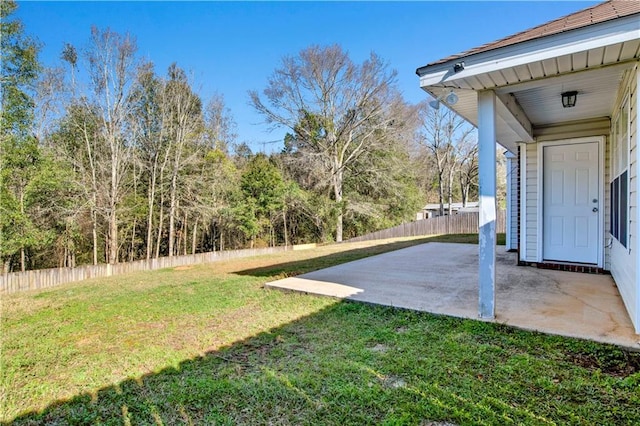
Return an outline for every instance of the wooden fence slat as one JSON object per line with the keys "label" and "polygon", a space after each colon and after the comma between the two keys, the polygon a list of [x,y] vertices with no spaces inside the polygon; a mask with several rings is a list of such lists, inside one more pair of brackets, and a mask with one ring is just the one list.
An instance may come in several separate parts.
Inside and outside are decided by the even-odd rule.
{"label": "wooden fence slat", "polygon": [[279,252],[292,249],[288,247],[267,247],[269,248],[236,250],[211,252],[169,257],[162,257],[155,259],[143,260],[113,265],[104,264],[79,266],[75,268],[55,268],[0,274],[0,293],[13,293],[21,291],[53,287],[63,284],[88,279],[122,274],[130,272],[154,270],[194,264],[212,262],[234,258],[239,258]]}
{"label": "wooden fence slat", "polygon": [[[357,242],[381,239],[445,234],[478,233],[479,213],[464,213],[450,216],[443,216],[406,223],[390,228],[350,239],[349,242]],[[500,233],[504,233],[506,228],[506,215],[504,210],[497,211],[496,226],[496,232]]]}

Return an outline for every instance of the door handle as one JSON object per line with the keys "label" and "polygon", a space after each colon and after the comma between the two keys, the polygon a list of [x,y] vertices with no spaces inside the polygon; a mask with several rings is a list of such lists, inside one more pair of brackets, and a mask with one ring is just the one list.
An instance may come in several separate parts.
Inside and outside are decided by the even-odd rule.
{"label": "door handle", "polygon": [[593,207],[592,211],[595,213],[596,212],[598,212],[598,208],[597,207]]}

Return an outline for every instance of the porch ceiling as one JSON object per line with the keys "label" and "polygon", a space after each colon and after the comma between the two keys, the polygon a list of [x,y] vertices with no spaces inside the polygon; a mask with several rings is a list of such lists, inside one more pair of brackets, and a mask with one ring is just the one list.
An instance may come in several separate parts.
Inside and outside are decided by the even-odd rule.
{"label": "porch ceiling", "polygon": [[[580,120],[611,116],[618,91],[619,85],[625,71],[631,65],[627,64],[627,66],[609,67],[567,74],[545,80],[511,86],[497,90],[498,93],[508,92],[514,95],[534,126],[553,124],[569,121]],[[574,90],[578,92],[576,106],[572,108],[563,108],[561,100],[561,93]]]}
{"label": "porch ceiling", "polygon": [[[573,121],[611,116],[621,80],[625,71],[633,66],[635,62],[627,62],[619,65],[590,69],[526,81],[500,86],[473,88],[463,88],[441,85],[423,88],[433,96],[437,97],[454,89],[460,100],[454,105],[449,107],[473,124],[477,125],[477,90],[494,89],[498,95],[507,96],[512,95],[534,127]],[[510,127],[508,114],[498,114],[498,140],[508,148],[512,143],[522,141],[517,133]],[[576,107],[571,108],[562,108],[561,93],[574,90],[578,92]],[[479,81],[486,76],[473,79]]]}

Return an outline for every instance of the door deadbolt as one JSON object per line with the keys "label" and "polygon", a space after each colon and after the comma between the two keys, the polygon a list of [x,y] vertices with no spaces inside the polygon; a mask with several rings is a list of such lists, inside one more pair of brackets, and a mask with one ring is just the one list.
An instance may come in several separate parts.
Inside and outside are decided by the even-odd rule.
{"label": "door deadbolt", "polygon": [[594,212],[598,212],[598,208],[596,207],[595,207],[591,210]]}

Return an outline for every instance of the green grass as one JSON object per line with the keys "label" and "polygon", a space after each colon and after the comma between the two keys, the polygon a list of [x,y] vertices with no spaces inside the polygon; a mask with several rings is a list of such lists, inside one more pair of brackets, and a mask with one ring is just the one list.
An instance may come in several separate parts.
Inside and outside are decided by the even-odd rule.
{"label": "green grass", "polygon": [[2,389],[1,420],[17,424],[425,424],[448,421],[457,424],[636,424],[640,423],[640,356],[611,346],[527,332],[493,324],[264,289],[263,284],[275,278],[291,275],[427,241],[473,242],[472,235],[378,243],[345,244],[187,268],[178,268],[89,281],[52,290],[2,297]]}

